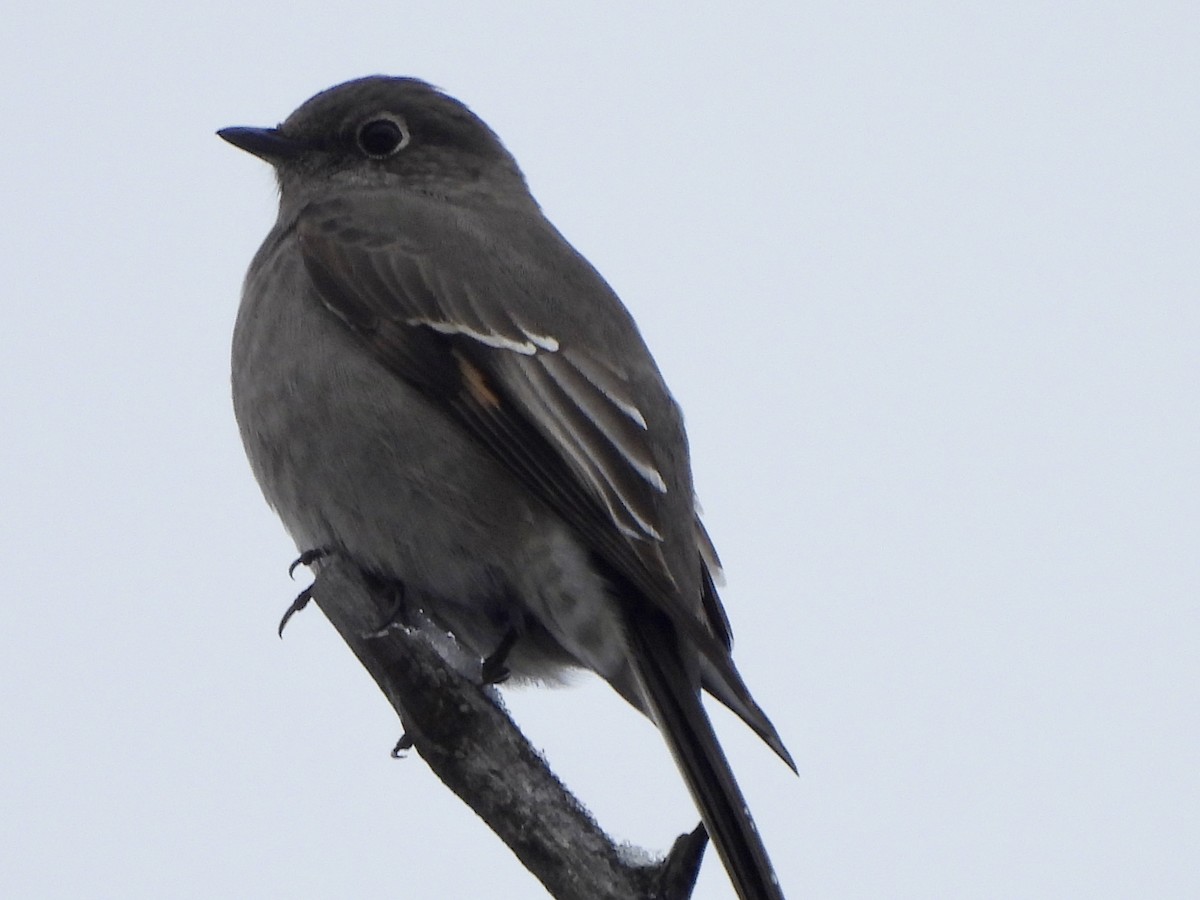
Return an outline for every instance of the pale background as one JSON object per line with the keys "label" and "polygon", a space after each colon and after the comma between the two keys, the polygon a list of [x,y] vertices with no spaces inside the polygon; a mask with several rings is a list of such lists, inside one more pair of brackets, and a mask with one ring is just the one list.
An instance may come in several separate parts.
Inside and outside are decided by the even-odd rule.
{"label": "pale background", "polygon": [[[1200,223],[1200,6],[1195,3],[321,3],[25,4],[5,7],[2,53],[3,286],[0,537],[0,896],[47,898],[534,898],[541,888],[417,759],[389,759],[399,728],[384,700],[316,610],[298,616],[281,644],[274,624],[298,587],[284,573],[294,551],[262,500],[241,454],[228,399],[227,349],[243,270],[275,214],[269,168],[212,136],[222,125],[274,124],[315,91],[362,73],[419,74],[468,102],[507,140],[549,215],[610,280],[636,315],[689,419],[699,491],[730,576],[726,596],[742,671],[797,756],[797,779],[727,715],[717,724],[791,897],[1200,897],[1200,600],[1197,371]],[[510,696],[517,718],[566,780],[615,834],[661,851],[697,818],[653,729],[600,684]],[[710,856],[696,898],[729,898],[728,882]]]}

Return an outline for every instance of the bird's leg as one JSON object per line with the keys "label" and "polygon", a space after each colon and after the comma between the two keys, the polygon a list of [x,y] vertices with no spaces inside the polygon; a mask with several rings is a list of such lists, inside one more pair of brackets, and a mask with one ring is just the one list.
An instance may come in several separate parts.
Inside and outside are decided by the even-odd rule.
{"label": "bird's leg", "polygon": [[504,664],[519,636],[516,627],[510,627],[496,649],[483,660],[481,668],[482,683],[486,685],[492,685],[501,683],[508,679],[510,672]]}

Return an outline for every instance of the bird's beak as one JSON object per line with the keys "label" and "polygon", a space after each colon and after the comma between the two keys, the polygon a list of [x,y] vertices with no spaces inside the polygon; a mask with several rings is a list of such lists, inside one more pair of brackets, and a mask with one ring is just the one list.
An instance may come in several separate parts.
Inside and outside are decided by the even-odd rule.
{"label": "bird's beak", "polygon": [[217,135],[236,147],[245,151],[270,163],[275,163],[297,157],[305,150],[304,146],[299,142],[286,137],[276,128],[242,127],[230,127],[218,130]]}

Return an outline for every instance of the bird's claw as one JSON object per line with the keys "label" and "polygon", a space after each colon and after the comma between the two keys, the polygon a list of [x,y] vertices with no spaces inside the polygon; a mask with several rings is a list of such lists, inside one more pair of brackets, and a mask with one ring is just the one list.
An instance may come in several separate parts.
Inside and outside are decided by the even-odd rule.
{"label": "bird's claw", "polygon": [[284,614],[278,626],[278,636],[282,638],[284,628],[292,616],[303,609],[313,597],[313,586],[310,585],[302,590],[296,597]]}
{"label": "bird's claw", "polygon": [[391,753],[392,758],[403,758],[404,754],[414,746],[414,741],[406,732],[401,735]]}
{"label": "bird's claw", "polygon": [[312,563],[329,555],[329,551],[325,548],[317,547],[302,552],[299,557],[290,564],[288,570],[289,577],[294,578],[294,573],[295,569],[301,566],[308,566]]}

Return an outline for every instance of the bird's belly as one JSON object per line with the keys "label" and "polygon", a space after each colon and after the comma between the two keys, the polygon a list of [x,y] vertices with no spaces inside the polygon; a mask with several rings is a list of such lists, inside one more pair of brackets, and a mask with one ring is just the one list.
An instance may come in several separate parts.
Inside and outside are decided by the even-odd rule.
{"label": "bird's belly", "polygon": [[352,548],[357,561],[375,571],[435,593],[466,599],[493,591],[499,573],[511,557],[510,537],[529,527],[534,514],[527,499],[516,490],[510,476],[405,385],[389,384],[385,400],[377,388],[375,402],[361,402],[372,394],[369,385],[318,385],[306,380],[280,387],[295,394],[294,398],[259,408],[243,428],[247,449],[269,502],[276,508],[301,550],[313,547]]}
{"label": "bird's belly", "polygon": [[513,553],[513,541],[545,514],[498,463],[466,436],[456,424],[372,358],[334,318],[299,291],[290,295],[274,290],[239,317],[234,340],[233,400],[243,443],[260,486],[301,550],[317,547],[352,548],[356,561],[372,570],[429,591],[468,600],[491,592]]}

